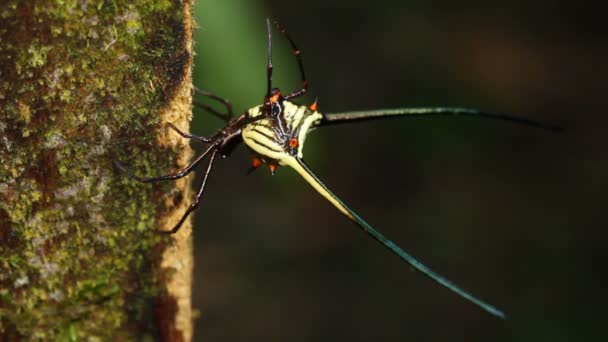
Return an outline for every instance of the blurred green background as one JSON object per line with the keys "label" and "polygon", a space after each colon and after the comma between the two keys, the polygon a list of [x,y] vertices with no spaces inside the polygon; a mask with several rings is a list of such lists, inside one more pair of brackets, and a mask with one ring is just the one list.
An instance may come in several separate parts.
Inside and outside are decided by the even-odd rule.
{"label": "blurred green background", "polygon": [[[608,186],[605,129],[608,118],[604,104],[608,72],[605,19],[589,5],[550,0],[497,2],[473,1],[289,1],[197,0],[195,85],[231,99],[238,113],[261,102],[265,91],[265,17],[278,17],[302,50],[311,92],[298,103],[307,104],[319,96],[319,109],[325,112],[410,106],[465,106],[516,114],[562,125],[568,131],[558,134],[502,122],[465,118],[407,119],[332,127],[316,130],[307,141],[305,158],[325,183],[369,222],[436,271],[508,313],[506,322],[496,319],[410,269],[360,231],[286,167],[272,177],[266,168],[246,175],[252,159],[244,146],[217,164],[195,222],[195,268],[194,305],[199,312],[195,334],[196,341],[583,341],[606,340],[604,307],[608,304],[604,243],[606,239],[606,197]],[[287,92],[300,86],[298,72],[285,40],[275,33],[275,84]],[[212,133],[222,123],[197,110],[191,130],[198,134]]]}

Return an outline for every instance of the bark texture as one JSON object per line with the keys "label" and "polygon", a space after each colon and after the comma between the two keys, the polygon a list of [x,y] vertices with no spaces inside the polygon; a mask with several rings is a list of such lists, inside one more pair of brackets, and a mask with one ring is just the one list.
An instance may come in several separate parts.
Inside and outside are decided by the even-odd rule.
{"label": "bark texture", "polygon": [[188,180],[143,185],[114,170],[112,160],[119,160],[140,175],[166,174],[182,168],[192,155],[187,142],[165,126],[168,121],[187,131],[191,115],[192,1],[162,0],[7,0],[0,7],[0,340],[146,340],[189,341],[192,335],[190,300],[192,264],[189,221],[175,237],[158,234],[159,229],[170,229],[184,211],[190,197]]}

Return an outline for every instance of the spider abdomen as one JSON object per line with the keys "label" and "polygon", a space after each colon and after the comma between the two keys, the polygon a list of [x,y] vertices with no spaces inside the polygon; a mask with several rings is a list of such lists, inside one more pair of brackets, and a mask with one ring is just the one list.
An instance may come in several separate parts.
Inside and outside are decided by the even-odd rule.
{"label": "spider abdomen", "polygon": [[242,129],[242,133],[243,140],[248,147],[267,161],[275,161],[280,165],[285,165],[284,158],[296,156],[302,159],[303,155],[303,147],[306,136],[312,127],[318,124],[322,119],[322,114],[316,111],[311,111],[307,106],[300,106],[288,101],[282,101],[281,112],[276,116],[270,116],[264,113],[263,104],[252,108],[247,112],[250,118],[254,119],[265,116],[248,124]]}

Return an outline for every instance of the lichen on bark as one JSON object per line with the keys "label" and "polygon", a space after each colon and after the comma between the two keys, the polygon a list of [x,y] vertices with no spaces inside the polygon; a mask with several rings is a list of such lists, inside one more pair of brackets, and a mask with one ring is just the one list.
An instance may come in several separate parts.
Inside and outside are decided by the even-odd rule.
{"label": "lichen on bark", "polygon": [[[161,236],[157,231],[169,225],[186,204],[188,184],[185,179],[176,184],[139,184],[125,177],[113,168],[112,160],[120,160],[140,174],[166,173],[185,165],[191,154],[188,145],[164,128],[167,120],[186,130],[190,119],[191,47],[191,1],[125,0],[91,0],[31,1],[9,0],[0,8],[0,339],[81,340],[87,338],[106,340],[138,340],[150,337],[168,340],[189,340],[189,289],[182,289],[184,298],[176,298],[170,285],[181,272],[181,284],[188,284],[191,265],[187,226],[178,238]],[[166,253],[177,246],[183,254],[167,261]]]}

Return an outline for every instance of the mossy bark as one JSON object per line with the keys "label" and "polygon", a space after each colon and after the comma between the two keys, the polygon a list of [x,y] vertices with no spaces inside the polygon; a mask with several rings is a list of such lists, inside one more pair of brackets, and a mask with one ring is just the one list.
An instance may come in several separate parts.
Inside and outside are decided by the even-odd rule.
{"label": "mossy bark", "polygon": [[186,142],[164,126],[168,121],[187,131],[190,117],[192,3],[188,0],[7,0],[0,7],[0,340],[149,340],[189,341],[191,337],[190,284],[192,266],[189,222],[174,237],[158,234],[158,230],[171,228],[183,212],[189,197],[187,180],[158,184],[140,184],[114,170],[112,160],[119,160],[140,174],[152,175],[172,172],[184,166],[192,155]]}

